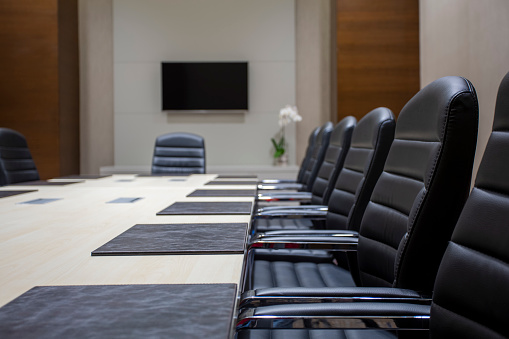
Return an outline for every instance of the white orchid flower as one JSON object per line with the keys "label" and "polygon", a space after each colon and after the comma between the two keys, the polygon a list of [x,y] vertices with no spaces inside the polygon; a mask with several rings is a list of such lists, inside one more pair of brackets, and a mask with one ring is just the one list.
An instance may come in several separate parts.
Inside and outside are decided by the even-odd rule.
{"label": "white orchid flower", "polygon": [[298,113],[297,107],[289,105],[286,105],[285,107],[280,110],[279,117],[279,126],[282,127],[286,126],[292,122],[298,122],[302,120],[302,118]]}
{"label": "white orchid flower", "polygon": [[271,141],[274,147],[274,158],[278,159],[285,154],[286,148],[285,131],[285,127],[292,122],[298,122],[302,120],[302,117],[298,113],[297,107],[289,105],[287,105],[279,111],[279,123],[280,129],[278,138],[271,138]]}

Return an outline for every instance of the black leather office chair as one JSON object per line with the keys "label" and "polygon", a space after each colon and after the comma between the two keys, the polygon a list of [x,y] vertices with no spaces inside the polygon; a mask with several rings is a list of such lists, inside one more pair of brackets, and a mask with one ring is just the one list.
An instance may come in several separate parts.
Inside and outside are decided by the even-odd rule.
{"label": "black leather office chair", "polygon": [[318,174],[319,169],[323,161],[328,144],[329,144],[330,136],[334,126],[331,122],[328,122],[319,128],[318,134],[315,140],[309,160],[306,165],[299,174],[301,180],[295,183],[258,184],[258,190],[266,190],[270,191],[275,190],[289,190],[310,191]]}
{"label": "black leather office chair", "polygon": [[[294,207],[269,207],[259,210],[255,216],[258,225],[257,229],[258,233],[277,230],[308,229],[314,225],[310,219],[324,219],[326,229],[347,229],[347,219],[353,204],[360,199],[359,204],[365,207],[356,209],[356,214],[362,214],[371,194],[373,188],[382,170],[390,146],[394,136],[395,121],[392,112],[386,108],[377,108],[364,116],[358,123],[353,132],[351,144],[342,167],[339,170],[336,181],[331,186],[328,201],[325,206],[319,205],[305,205]],[[355,215],[355,227],[352,223],[351,228],[357,231],[361,220]]]}
{"label": "black leather office chair", "polygon": [[[343,165],[350,146],[352,136],[356,123],[356,119],[351,116],[344,118],[336,125],[331,133],[329,142],[324,157],[313,185],[310,192],[290,192],[282,193],[278,192],[264,193],[264,191],[256,197],[258,201],[267,202],[289,201],[318,204],[327,204],[332,188]],[[255,217],[251,225],[252,229],[252,233],[265,230],[276,225],[280,225],[290,227],[294,225],[298,228],[308,229],[314,226],[311,219],[299,220],[293,219],[289,220],[280,218],[276,220],[264,218],[260,219]],[[271,206],[276,208],[282,206]]]}
{"label": "black leather office chair", "polygon": [[271,185],[277,188],[277,184],[282,184],[299,183],[304,184],[303,179],[305,171],[308,165],[312,155],[314,146],[319,132],[322,126],[318,126],[313,130],[309,136],[304,158],[303,159],[299,168],[299,171],[295,180],[275,179],[267,179],[259,181],[260,189],[263,189],[263,185]]}
{"label": "black leather office chair", "polygon": [[316,178],[311,189],[312,196],[311,201],[312,204],[320,204],[327,205],[329,200],[330,193],[340,171],[343,167],[346,156],[348,153],[350,148],[352,135],[357,122],[353,116],[347,116],[338,123],[331,134],[330,140],[322,163],[320,167]]}
{"label": "black leather office chair", "polygon": [[498,93],[492,133],[488,142],[476,179],[475,186],[466,203],[443,259],[437,276],[431,309],[430,330],[433,338],[509,338],[509,327],[505,324],[509,302],[509,130],[509,72],[501,82]]}
{"label": "black leather office chair", "polygon": [[[471,174],[477,135],[478,108],[475,90],[468,80],[458,77],[446,77],[435,81],[418,92],[403,108],[397,122],[395,136],[386,163],[362,218],[358,239],[353,232],[349,237],[325,236],[304,240],[279,239],[265,241],[265,245],[291,247],[303,245],[310,249],[315,245],[336,247],[342,250],[357,250],[361,286],[374,288],[375,292],[387,287],[390,292],[401,298],[430,296],[440,261],[469,191]],[[342,292],[344,286],[354,286],[348,272],[330,262],[318,261],[254,261],[255,274],[261,271],[262,279],[248,281],[246,285],[256,291],[249,291],[243,306],[268,304],[288,301],[288,297],[305,296],[320,296],[323,300]],[[286,304],[247,310],[240,318],[240,328],[251,327],[253,319],[262,314],[283,314]],[[327,305],[322,305],[321,314],[329,312]],[[300,312],[311,305],[304,305],[302,310],[292,309],[288,312]],[[266,279],[263,275],[274,275],[285,276]],[[287,273],[278,271],[278,267],[286,267]],[[401,288],[414,290],[409,294]],[[263,282],[257,286],[257,281]]]}
{"label": "black leather office chair", "polygon": [[152,168],[152,174],[204,174],[206,169],[205,156],[205,146],[204,139],[200,136],[189,133],[171,133],[160,136],[156,139],[153,157]]}
{"label": "black leather office chair", "polygon": [[[465,204],[441,262],[436,279],[431,308],[427,305],[418,305],[410,301],[395,303],[349,303],[322,305],[298,305],[289,313],[287,309],[280,313],[277,309],[264,308],[260,315],[267,311],[279,319],[279,323],[285,327],[313,327],[318,324],[332,328],[386,328],[390,325],[392,329],[409,329],[427,328],[429,320],[429,333],[431,338],[509,338],[509,328],[505,325],[507,306],[509,302],[509,231],[509,160],[509,79],[509,72],[501,82],[498,94],[492,133],[488,142],[476,179],[475,186]],[[317,335],[323,335],[331,338],[373,338],[372,334],[389,333],[368,331],[337,330],[313,331]],[[261,331],[245,332],[253,338],[265,338],[269,331]],[[283,332],[277,336],[285,337],[296,332]],[[298,316],[281,319],[283,314],[293,314]],[[412,337],[413,332],[404,331],[399,333]],[[242,319],[240,325],[247,324],[246,320]],[[268,326],[271,320],[262,325]],[[240,334],[239,338],[249,337]]]}
{"label": "black leather office chair", "polygon": [[0,186],[22,182],[37,180],[39,180],[39,175],[36,167],[28,147],[25,137],[20,133],[8,128],[0,128]]}
{"label": "black leather office chair", "polygon": [[320,125],[313,130],[308,139],[308,144],[306,150],[304,159],[302,161],[297,177],[297,182],[303,182],[305,170],[311,160],[314,145],[315,145],[318,134],[320,130]]}
{"label": "black leather office chair", "polygon": [[298,201],[316,204],[327,204],[330,192],[339,172],[342,167],[350,146],[352,134],[357,121],[352,115],[341,120],[330,133],[329,140],[324,150],[324,154],[323,159],[319,165],[317,173],[309,192],[272,192],[268,193],[261,190],[257,196],[257,201],[269,202],[276,201]]}

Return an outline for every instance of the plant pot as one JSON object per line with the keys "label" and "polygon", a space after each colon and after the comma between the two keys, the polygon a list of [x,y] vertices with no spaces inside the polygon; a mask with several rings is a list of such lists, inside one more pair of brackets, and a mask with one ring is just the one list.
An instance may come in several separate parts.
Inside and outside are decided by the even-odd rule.
{"label": "plant pot", "polygon": [[277,158],[275,158],[275,166],[287,166],[288,164],[288,156],[285,154],[283,154],[283,155]]}

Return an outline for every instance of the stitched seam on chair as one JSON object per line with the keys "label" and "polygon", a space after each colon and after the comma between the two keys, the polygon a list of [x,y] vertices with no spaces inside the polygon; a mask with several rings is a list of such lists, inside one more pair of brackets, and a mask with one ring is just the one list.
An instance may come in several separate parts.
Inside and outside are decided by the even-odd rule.
{"label": "stitched seam on chair", "polygon": [[[474,102],[475,107],[477,111],[479,111],[478,102],[476,92],[474,87],[472,83],[467,79],[463,77],[461,77],[467,84],[470,90],[466,93],[470,93]],[[478,113],[477,116],[477,124],[478,126],[479,117]]]}
{"label": "stitched seam on chair", "polygon": [[398,248],[391,245],[382,241],[376,239],[363,235],[359,235],[359,236],[364,238],[378,243],[386,246],[394,250],[395,251],[397,251]]}
{"label": "stitched seam on chair", "polygon": [[383,174],[384,172],[386,173],[393,176],[397,176],[403,178],[407,180],[411,180],[420,183],[424,183],[424,181],[419,179],[414,178],[407,175],[394,172],[389,171],[384,169],[382,172]]}
{"label": "stitched seam on chair", "polygon": [[[341,191],[350,193],[354,195],[356,193],[357,189],[353,190],[349,190],[346,188],[334,188],[334,190],[339,190]],[[354,172],[354,173],[362,175],[363,179],[365,177],[363,174],[363,172],[348,168],[346,168],[347,171]],[[361,181],[362,179],[361,177],[361,180],[358,181]],[[341,175],[341,173],[339,174]],[[339,176],[338,177],[339,179]]]}
{"label": "stitched seam on chair", "polygon": [[356,192],[352,192],[348,190],[344,189],[336,189],[337,191],[341,191],[343,193],[348,194],[352,196],[355,196]]}
{"label": "stitched seam on chair", "polygon": [[368,150],[374,149],[373,148],[372,146],[370,147],[356,146],[352,145],[351,144],[350,149]]}
{"label": "stitched seam on chair", "polygon": [[509,266],[509,262],[507,262],[504,260],[489,254],[480,251],[475,249],[468,246],[463,245],[453,241],[451,241],[449,242],[456,246],[461,247],[470,251],[474,252],[480,256],[483,256],[488,258],[492,260],[498,261],[498,262],[507,266]]}
{"label": "stitched seam on chair", "polygon": [[[460,96],[469,92],[467,91],[462,91],[457,93],[452,97],[447,106],[445,111],[446,115],[446,118],[442,126],[441,137],[441,141],[439,149],[435,157],[429,178],[427,183],[429,188],[436,175],[436,166],[438,162],[442,157],[444,149],[443,145],[445,145],[447,140],[447,136],[446,132],[451,118],[450,109],[453,102]],[[407,237],[404,236],[402,240],[403,242],[401,251],[399,251],[396,258],[395,267],[395,278],[394,283],[396,284],[400,275],[399,266],[400,268],[401,259],[406,252],[408,247],[407,245],[412,234],[412,230],[416,219],[421,213],[421,207],[423,203],[427,200],[428,194],[428,190],[425,185],[424,193],[422,196],[417,208],[417,211],[414,215],[411,222],[408,224]]]}
{"label": "stitched seam on chair", "polygon": [[370,200],[369,204],[370,203],[375,204],[391,210],[407,218],[410,216],[408,214],[399,210],[392,206],[387,205],[379,202],[377,202]]}
{"label": "stitched seam on chair", "polygon": [[[385,172],[389,174],[402,177],[406,179],[413,180],[419,182],[423,182],[424,184],[424,178],[416,178],[408,175],[404,173],[395,172],[384,168],[383,172]],[[441,145],[441,141],[429,141],[411,140],[398,138],[394,138],[393,142],[394,144],[394,141],[404,141],[409,143],[413,142],[420,143],[437,144]]]}
{"label": "stitched seam on chair", "polygon": [[[341,213],[341,211],[338,211],[332,208],[330,208],[328,209],[328,213],[329,213],[336,216],[342,216],[348,219],[348,217],[350,214],[351,210],[355,204],[355,200],[350,209],[346,214]],[[355,196],[355,194],[347,191],[342,191],[343,193],[348,194],[352,196]]]}

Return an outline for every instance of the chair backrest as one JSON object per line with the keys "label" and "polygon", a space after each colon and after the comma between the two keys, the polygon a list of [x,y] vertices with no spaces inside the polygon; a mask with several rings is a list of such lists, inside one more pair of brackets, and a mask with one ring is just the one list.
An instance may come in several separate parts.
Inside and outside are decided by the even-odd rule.
{"label": "chair backrest", "polygon": [[361,222],[357,255],[362,286],[381,286],[413,289],[425,294],[431,293],[438,268],[444,252],[469,191],[477,137],[478,109],[476,93],[471,83],[462,77],[447,77],[436,80],[420,90],[403,108],[397,120],[395,135],[382,173],[376,184]]}
{"label": "chair backrest", "polygon": [[357,124],[353,132],[350,148],[331,193],[329,201],[325,227],[329,229],[349,229],[358,231],[361,219],[376,183],[382,171],[388,152],[393,140],[396,123],[392,111],[382,107],[373,110],[365,115]]}
{"label": "chair backrest", "polygon": [[304,159],[303,159],[300,167],[299,170],[296,181],[299,183],[304,183],[303,179],[306,168],[311,158],[316,139],[320,130],[320,125],[313,130],[308,139],[308,144],[306,150]]}
{"label": "chair backrest", "polygon": [[316,140],[311,157],[304,172],[303,179],[303,183],[307,191],[311,191],[312,187],[324,158],[327,147],[330,139],[330,135],[333,129],[333,125],[331,122],[327,122],[321,127],[316,139]]}
{"label": "chair backrest", "polygon": [[37,180],[39,180],[39,175],[36,167],[28,147],[25,137],[20,133],[8,128],[0,128],[0,186],[16,183]]}
{"label": "chair backrest", "polygon": [[507,73],[499,88],[492,131],[477,174],[475,185],[464,207],[444,256],[436,279],[431,310],[430,330],[433,337],[448,338],[509,338],[509,327],[505,325],[509,301],[509,126],[509,73]]}
{"label": "chair backrest", "polygon": [[153,157],[152,168],[152,173],[155,174],[173,173],[178,174],[192,174],[196,173],[201,174],[205,173],[205,148],[204,139],[200,136],[194,134],[178,132],[180,133],[171,133],[160,136],[156,139]]}
{"label": "chair backrest", "polygon": [[330,191],[329,187],[333,185],[337,178],[339,172],[343,166],[345,158],[349,150],[352,136],[356,124],[356,120],[353,116],[349,116],[342,119],[334,128],[331,134],[328,146],[327,146],[323,161],[319,169],[311,190],[312,193],[311,204],[327,205],[329,199]]}

